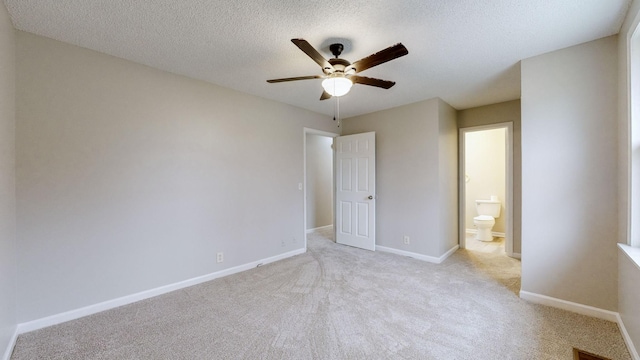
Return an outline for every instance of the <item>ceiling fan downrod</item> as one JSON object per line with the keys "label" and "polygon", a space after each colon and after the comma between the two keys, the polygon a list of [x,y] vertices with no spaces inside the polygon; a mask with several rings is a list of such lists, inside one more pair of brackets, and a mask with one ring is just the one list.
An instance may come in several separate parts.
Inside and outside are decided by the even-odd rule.
{"label": "ceiling fan downrod", "polygon": [[344,49],[344,48],[343,44],[339,43],[334,43],[329,46],[329,48],[331,52],[335,57],[336,58],[338,58]]}

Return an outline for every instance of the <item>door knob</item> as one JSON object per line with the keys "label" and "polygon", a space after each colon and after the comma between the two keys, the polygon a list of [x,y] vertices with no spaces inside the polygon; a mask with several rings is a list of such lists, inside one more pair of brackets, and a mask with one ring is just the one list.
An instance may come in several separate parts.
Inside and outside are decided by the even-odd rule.
{"label": "door knob", "polygon": [[372,200],[373,198],[373,196],[371,195],[367,197],[369,198],[367,199]]}

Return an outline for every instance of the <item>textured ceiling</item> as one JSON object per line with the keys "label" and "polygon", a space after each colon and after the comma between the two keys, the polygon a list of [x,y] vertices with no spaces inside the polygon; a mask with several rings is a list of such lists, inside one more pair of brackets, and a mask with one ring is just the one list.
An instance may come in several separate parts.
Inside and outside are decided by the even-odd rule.
{"label": "textured ceiling", "polygon": [[396,81],[396,86],[387,90],[356,84],[349,94],[340,99],[341,117],[349,117],[435,97],[439,97],[456,108],[461,109],[520,98],[519,60],[618,33],[631,0],[327,0],[319,1],[273,0],[5,0],[14,25],[18,29],[77,45],[161,69],[329,115],[334,112],[334,100],[318,101],[322,91],[320,79],[274,84],[267,84],[266,79],[321,74],[320,67],[290,42],[291,38],[303,38],[330,59],[329,44],[339,39],[346,45],[342,57],[353,62],[400,41],[410,50],[408,55],[365,71],[360,75]]}

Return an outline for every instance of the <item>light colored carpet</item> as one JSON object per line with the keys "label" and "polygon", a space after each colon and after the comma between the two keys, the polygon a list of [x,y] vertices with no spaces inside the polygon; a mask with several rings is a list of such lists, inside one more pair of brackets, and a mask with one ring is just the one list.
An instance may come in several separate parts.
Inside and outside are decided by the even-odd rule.
{"label": "light colored carpet", "polygon": [[11,359],[392,359],[572,359],[572,346],[613,359],[630,359],[616,324],[526,302],[518,298],[520,265],[518,261],[502,255],[465,250],[459,250],[442,264],[436,265],[392,254],[373,252],[338,245],[318,234],[309,236],[307,253],[272,264],[73,321],[19,336]]}

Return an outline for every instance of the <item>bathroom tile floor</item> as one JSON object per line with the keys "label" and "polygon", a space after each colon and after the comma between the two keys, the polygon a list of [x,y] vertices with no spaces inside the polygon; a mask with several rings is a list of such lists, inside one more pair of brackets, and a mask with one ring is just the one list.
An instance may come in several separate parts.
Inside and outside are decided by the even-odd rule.
{"label": "bathroom tile floor", "polygon": [[469,250],[477,251],[486,253],[501,254],[505,252],[504,238],[498,237],[494,237],[494,240],[490,242],[475,240],[475,234],[471,234],[467,233],[466,236],[466,248]]}

